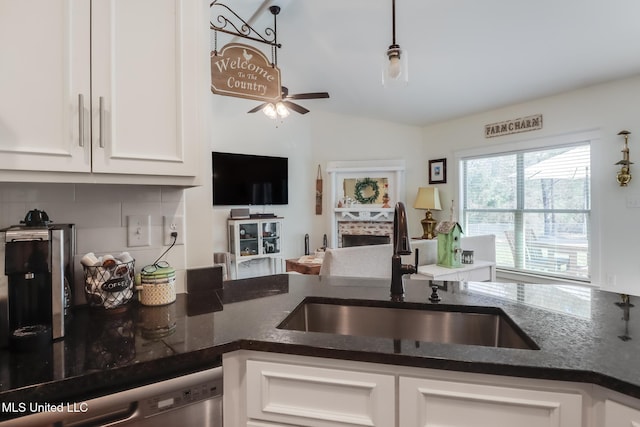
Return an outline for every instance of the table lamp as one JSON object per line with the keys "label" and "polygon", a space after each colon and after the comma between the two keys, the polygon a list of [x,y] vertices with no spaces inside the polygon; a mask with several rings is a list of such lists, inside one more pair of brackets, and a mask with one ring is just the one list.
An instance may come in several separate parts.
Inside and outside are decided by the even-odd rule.
{"label": "table lamp", "polygon": [[434,232],[437,222],[432,215],[431,210],[441,210],[441,206],[438,189],[434,187],[419,187],[417,195],[414,205],[414,208],[419,209],[426,209],[426,214],[425,218],[421,220],[421,222],[423,229],[423,234],[422,239],[432,239],[436,237]]}

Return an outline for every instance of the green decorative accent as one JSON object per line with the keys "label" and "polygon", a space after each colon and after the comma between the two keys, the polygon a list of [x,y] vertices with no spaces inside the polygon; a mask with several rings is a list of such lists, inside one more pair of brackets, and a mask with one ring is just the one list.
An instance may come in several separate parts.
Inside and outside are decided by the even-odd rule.
{"label": "green decorative accent", "polygon": [[[356,200],[360,203],[365,204],[369,204],[373,203],[378,199],[380,192],[379,187],[377,181],[370,178],[364,178],[355,182],[355,187],[354,196]],[[363,193],[367,188],[371,188],[374,194],[369,197],[364,197]]]}
{"label": "green decorative accent", "polygon": [[461,258],[462,251],[460,247],[460,240],[462,232],[461,226],[455,222],[446,222],[439,224],[436,230],[438,232],[437,237],[438,246],[437,261],[437,265],[449,268],[458,268],[462,267]]}

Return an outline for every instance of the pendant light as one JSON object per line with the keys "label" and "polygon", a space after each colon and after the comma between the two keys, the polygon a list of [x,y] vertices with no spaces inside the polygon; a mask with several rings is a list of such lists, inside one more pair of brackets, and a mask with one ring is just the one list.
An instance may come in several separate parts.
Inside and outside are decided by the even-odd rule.
{"label": "pendant light", "polygon": [[395,4],[395,0],[392,0],[392,43],[385,53],[383,65],[382,78],[383,85],[386,87],[402,86],[408,84],[408,52],[400,47],[396,42]]}

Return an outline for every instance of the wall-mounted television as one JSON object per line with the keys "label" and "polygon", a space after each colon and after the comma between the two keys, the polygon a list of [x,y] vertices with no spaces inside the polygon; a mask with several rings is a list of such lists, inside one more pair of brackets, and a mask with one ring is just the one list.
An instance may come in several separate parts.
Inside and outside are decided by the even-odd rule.
{"label": "wall-mounted television", "polygon": [[218,152],[212,152],[212,158],[213,206],[249,205],[288,205],[288,158],[245,154]]}

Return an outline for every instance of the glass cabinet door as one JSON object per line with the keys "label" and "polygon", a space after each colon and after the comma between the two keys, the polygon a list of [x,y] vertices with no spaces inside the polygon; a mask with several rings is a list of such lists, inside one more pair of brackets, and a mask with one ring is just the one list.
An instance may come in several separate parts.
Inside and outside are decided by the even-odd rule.
{"label": "glass cabinet door", "polygon": [[266,221],[262,223],[261,231],[262,237],[262,248],[264,254],[275,254],[280,253],[281,249],[280,241],[281,229],[280,231],[281,222],[277,221]]}
{"label": "glass cabinet door", "polygon": [[246,256],[256,255],[259,253],[258,232],[258,223],[240,223],[239,226],[239,230],[240,256]]}

